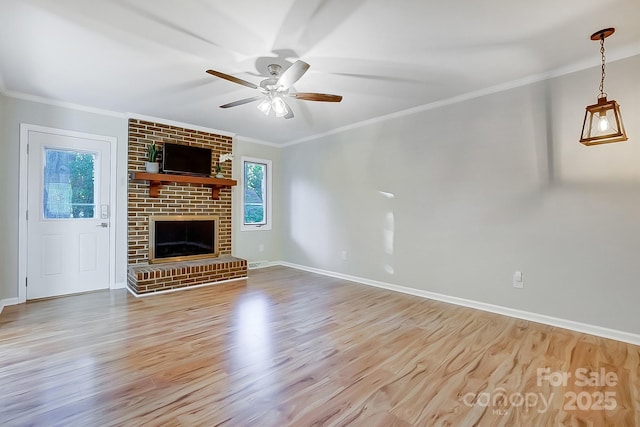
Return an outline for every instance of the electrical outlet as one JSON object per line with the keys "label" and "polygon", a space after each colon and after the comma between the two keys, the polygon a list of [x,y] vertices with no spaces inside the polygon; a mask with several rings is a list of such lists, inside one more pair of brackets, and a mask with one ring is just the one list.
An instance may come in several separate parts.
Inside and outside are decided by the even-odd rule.
{"label": "electrical outlet", "polygon": [[524,286],[524,279],[523,275],[521,271],[516,271],[513,275],[513,287],[516,288],[522,289]]}
{"label": "electrical outlet", "polygon": [[342,251],[341,254],[341,258],[344,262],[345,261],[349,258],[348,257],[347,251]]}
{"label": "electrical outlet", "polygon": [[259,251],[262,252],[264,251],[264,244],[260,244],[259,247]]}

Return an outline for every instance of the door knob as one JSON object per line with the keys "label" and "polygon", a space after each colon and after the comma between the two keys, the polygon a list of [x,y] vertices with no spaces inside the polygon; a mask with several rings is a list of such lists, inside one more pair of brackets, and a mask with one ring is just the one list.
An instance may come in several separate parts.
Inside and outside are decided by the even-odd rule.
{"label": "door knob", "polygon": [[104,222],[100,224],[95,227],[108,228],[108,223],[106,222]]}

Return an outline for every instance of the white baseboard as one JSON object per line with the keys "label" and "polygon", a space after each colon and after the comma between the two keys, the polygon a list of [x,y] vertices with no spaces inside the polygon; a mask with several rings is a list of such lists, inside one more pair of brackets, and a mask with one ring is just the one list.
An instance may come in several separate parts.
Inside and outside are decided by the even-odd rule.
{"label": "white baseboard", "polygon": [[21,303],[24,301],[22,301],[17,297],[13,298],[9,298],[2,300],[0,300],[0,304],[5,305],[3,306],[16,305]]}
{"label": "white baseboard", "polygon": [[126,283],[124,282],[116,282],[118,283],[114,283],[110,288],[111,289],[123,289],[127,287]]}
{"label": "white baseboard", "polygon": [[278,265],[282,265],[282,263],[278,261],[277,262],[263,261],[252,261],[247,263],[248,267],[249,270],[258,269],[274,266]]}
{"label": "white baseboard", "polygon": [[324,270],[292,263],[280,261],[272,265],[280,265],[310,272],[355,282],[376,287],[412,295],[485,311],[516,318],[544,324],[624,342],[640,346],[640,335],[608,328],[540,314],[456,297],[392,284],[345,274]]}
{"label": "white baseboard", "polygon": [[17,298],[9,298],[1,300],[0,301],[0,314],[1,314],[5,306],[20,304],[23,301],[20,301],[20,299],[16,297]]}

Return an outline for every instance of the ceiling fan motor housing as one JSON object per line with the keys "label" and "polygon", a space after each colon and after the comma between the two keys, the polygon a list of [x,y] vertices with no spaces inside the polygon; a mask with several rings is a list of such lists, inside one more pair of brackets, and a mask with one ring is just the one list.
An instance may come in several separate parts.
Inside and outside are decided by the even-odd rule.
{"label": "ceiling fan motor housing", "polygon": [[271,64],[267,66],[267,69],[271,76],[273,77],[277,77],[279,76],[282,69],[281,65],[277,64]]}

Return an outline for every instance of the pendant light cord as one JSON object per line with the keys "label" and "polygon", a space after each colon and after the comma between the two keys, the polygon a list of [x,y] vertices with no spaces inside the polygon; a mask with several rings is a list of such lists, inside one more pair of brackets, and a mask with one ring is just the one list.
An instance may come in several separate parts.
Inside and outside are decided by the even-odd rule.
{"label": "pendant light cord", "polygon": [[604,42],[605,38],[604,33],[603,34],[602,32],[600,41],[601,47],[600,51],[602,60],[601,67],[602,74],[599,88],[600,92],[600,98],[606,97],[605,96],[604,90],[605,70],[605,53]]}

